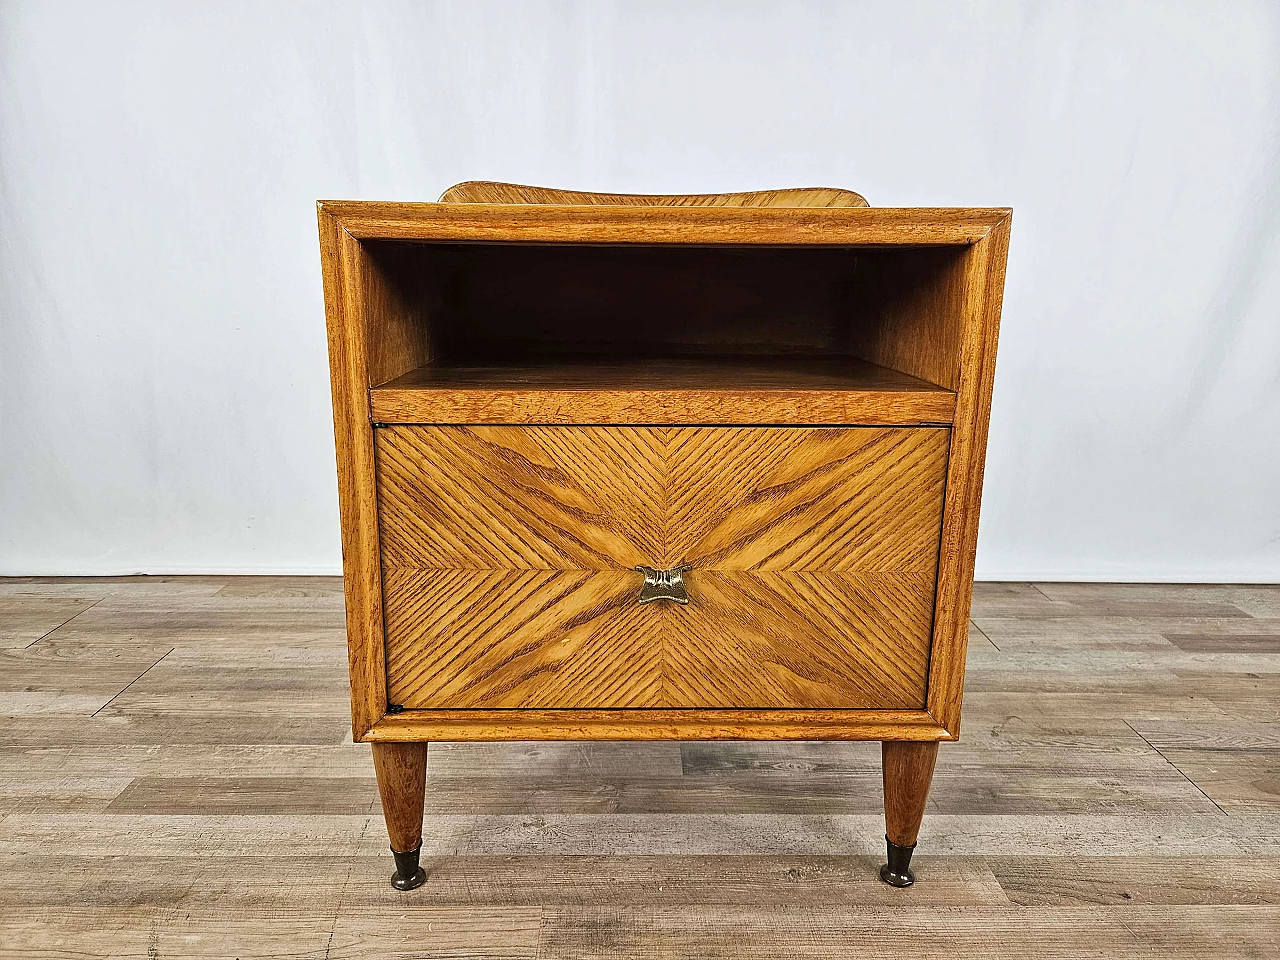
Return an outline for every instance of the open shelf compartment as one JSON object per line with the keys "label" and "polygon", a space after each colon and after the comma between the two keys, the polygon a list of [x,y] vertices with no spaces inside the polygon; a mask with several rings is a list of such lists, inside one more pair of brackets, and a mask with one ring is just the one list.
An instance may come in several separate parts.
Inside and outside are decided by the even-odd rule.
{"label": "open shelf compartment", "polygon": [[371,420],[378,423],[773,424],[951,424],[961,343],[954,334],[962,307],[965,246],[847,247],[442,243],[366,240],[362,245]]}

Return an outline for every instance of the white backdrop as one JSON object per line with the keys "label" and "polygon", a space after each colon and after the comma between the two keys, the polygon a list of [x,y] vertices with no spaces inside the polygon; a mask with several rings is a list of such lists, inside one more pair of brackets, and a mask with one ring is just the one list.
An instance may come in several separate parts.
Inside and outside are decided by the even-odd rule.
{"label": "white backdrop", "polygon": [[451,182],[484,177],[586,189],[686,192],[806,185],[851,186],[877,205],[1014,205],[1015,212],[978,561],[980,578],[1280,581],[1280,6],[1273,2],[659,3],[114,3],[5,3],[0,12],[0,574],[167,572],[337,572],[341,563],[314,200],[318,198],[433,199]]}

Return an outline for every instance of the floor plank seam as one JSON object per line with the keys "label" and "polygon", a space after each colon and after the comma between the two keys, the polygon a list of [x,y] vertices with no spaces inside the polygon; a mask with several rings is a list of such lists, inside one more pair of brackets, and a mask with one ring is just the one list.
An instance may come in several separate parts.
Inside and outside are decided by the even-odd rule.
{"label": "floor plank seam", "polygon": [[368,815],[362,825],[361,830],[351,853],[348,857],[347,870],[338,894],[334,912],[334,916],[324,954],[324,960],[329,960],[337,927],[343,916],[348,898],[348,893],[357,856],[361,845],[365,840],[374,818]]}
{"label": "floor plank seam", "polygon": [[92,603],[80,610],[76,611],[73,615],[38,637],[21,649],[26,650],[31,648],[86,612],[94,608],[106,598],[98,598]]}
{"label": "floor plank seam", "polygon": [[104,710],[134,684],[140,680],[164,659],[175,651],[177,647],[173,647],[152,664],[137,677],[118,692],[90,716],[91,720]]}
{"label": "floor plank seam", "polygon": [[971,619],[970,622],[971,626],[993,646],[998,652],[1002,652],[999,647],[983,629],[977,624],[976,620]]}
{"label": "floor plank seam", "polygon": [[1127,718],[1122,721],[1168,764],[1175,770],[1217,809],[1224,817],[1229,816],[1228,812],[1221,807],[1214,798],[1209,795],[1191,778],[1175,764],[1166,757],[1161,750],[1136,729]]}

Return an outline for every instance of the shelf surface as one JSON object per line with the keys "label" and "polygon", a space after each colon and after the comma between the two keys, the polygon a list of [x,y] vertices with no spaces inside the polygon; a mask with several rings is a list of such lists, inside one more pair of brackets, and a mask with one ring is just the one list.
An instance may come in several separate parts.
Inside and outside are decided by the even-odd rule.
{"label": "shelf surface", "polygon": [[369,392],[373,422],[405,423],[740,424],[898,424],[951,423],[955,405],[954,392],[888,368],[851,358],[756,357],[626,361],[591,359],[555,360],[526,365],[474,365],[426,364]]}

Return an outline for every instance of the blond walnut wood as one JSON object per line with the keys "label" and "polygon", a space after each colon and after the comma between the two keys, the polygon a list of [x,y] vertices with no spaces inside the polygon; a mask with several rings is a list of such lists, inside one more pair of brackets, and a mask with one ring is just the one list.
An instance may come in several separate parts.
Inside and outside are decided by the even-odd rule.
{"label": "blond walnut wood", "polygon": [[[663,356],[702,353],[717,364],[739,348],[768,355],[771,341],[785,352],[856,355],[953,391],[955,396],[926,710],[909,711],[903,729],[953,739],[958,732],[978,504],[1010,214],[1007,209],[902,209],[771,207],[697,207],[481,203],[410,204],[325,201],[319,206],[340,474],[351,661],[353,729],[357,738],[388,739],[383,730],[423,739],[429,722],[384,716],[386,700],[380,545],[371,517],[377,505],[369,388],[454,357],[440,348],[470,347],[469,362],[483,363],[494,332],[531,357],[617,325],[582,301],[568,326],[556,329],[542,346],[515,343],[525,332],[507,321],[532,302],[552,325],[553,305],[606,269],[607,282],[591,295],[619,289],[612,278],[651,276],[660,250],[715,251],[715,291],[731,293],[731,299],[698,302],[682,276],[694,266],[671,260],[649,305],[692,304],[675,312],[681,338],[668,338]],[[603,256],[581,257],[533,298],[546,256],[513,259],[498,251],[554,251],[539,244],[572,244],[574,250],[651,252],[632,265]],[[463,737],[490,738],[494,730],[576,735],[574,726],[533,710],[493,726],[444,720]],[[831,728],[842,738],[898,739],[890,710],[847,711]],[[734,717],[760,735],[794,736],[795,728],[769,721],[764,710],[739,710]],[[686,711],[651,728],[686,736],[708,718]],[[541,408],[565,423],[582,391],[570,387]],[[579,731],[586,737],[605,730],[644,731],[602,715]],[[459,280],[499,295],[482,302],[452,299]],[[794,423],[812,411],[778,403],[778,417]],[[601,349],[627,357],[627,338],[610,337]],[[503,286],[523,263],[522,292]],[[482,332],[470,343],[458,341],[455,332]],[[476,408],[500,414],[502,399]],[[724,259],[742,255],[738,268]]]}
{"label": "blond walnut wood", "polygon": [[571,205],[765,207],[866,207],[869,203],[860,195],[847,189],[819,187],[711,194],[674,195],[623,194],[575,191],[491,181],[469,181],[449,187],[440,197],[440,203],[544,204]]}
{"label": "blond walnut wood", "polygon": [[[744,428],[388,427],[376,431],[389,697],[409,708],[549,708],[686,707],[923,708],[947,445],[945,428]],[[667,568],[689,562],[689,605],[638,606],[639,564]]]}
{"label": "blond walnut wood", "polygon": [[603,206],[578,206],[464,203],[447,204],[322,201],[321,210],[339,222],[344,230],[357,240],[443,242],[696,244],[838,246],[863,245],[971,245],[983,239],[1012,213],[1008,208],[871,208]]}
{"label": "blond walnut wood", "polygon": [[939,578],[927,704],[930,714],[958,739],[983,478],[1011,218],[1007,216],[994,227],[990,236],[964,254],[964,295],[957,306],[961,317],[956,407],[948,466],[945,516],[938,574]]}
{"label": "blond walnut wood", "polygon": [[423,289],[421,282],[415,282],[422,272],[423,258],[420,251],[383,245],[373,250],[363,246],[358,248],[360,279],[360,313],[366,328],[368,384],[377,384],[393,379],[433,359],[435,351],[431,338],[432,321],[441,309],[439,290]]}
{"label": "blond walnut wood", "polygon": [[393,850],[403,852],[415,851],[421,843],[424,808],[427,744],[418,742],[375,742],[372,746],[373,762],[390,842]]}
{"label": "blond walnut wood", "polygon": [[961,346],[971,317],[966,310],[966,300],[972,279],[969,269],[971,247],[943,247],[867,251],[860,254],[859,269],[849,282],[844,297],[845,309],[858,313],[859,321],[849,327],[849,352],[876,363],[953,390],[957,388],[961,377]]}
{"label": "blond walnut wood", "polygon": [[882,746],[882,774],[887,838],[898,846],[910,847],[915,845],[923,818],[938,751],[937,742],[909,742],[883,741]]}
{"label": "blond walnut wood", "polygon": [[925,710],[844,709],[840,710],[789,709],[771,710],[735,709],[552,709],[513,709],[410,710],[386,716],[369,730],[365,738],[370,741],[503,741],[572,740],[598,741],[657,740],[786,740],[833,741],[890,738],[900,741],[938,741],[952,738]]}
{"label": "blond walnut wood", "polygon": [[954,392],[893,370],[851,358],[740,358],[732,362],[704,360],[568,361],[519,365],[461,366],[427,364],[370,391],[372,418],[381,423],[758,424],[795,423],[830,424],[904,424],[949,423],[954,413]]}
{"label": "blond walnut wood", "polygon": [[331,377],[345,591],[353,737],[359,740],[386,711],[386,697],[374,466],[373,433],[368,415],[367,387],[369,371],[362,278],[366,277],[362,247],[321,207],[318,212]]}

